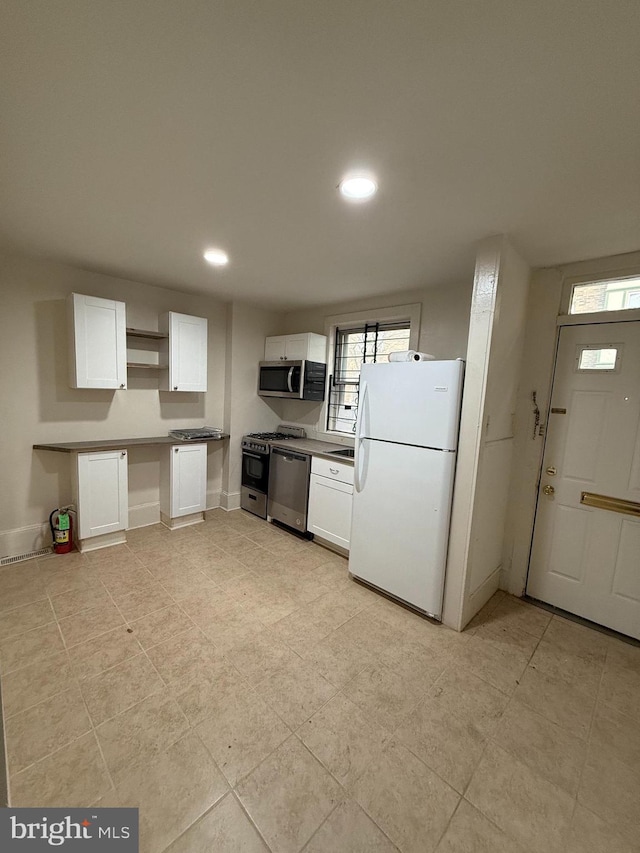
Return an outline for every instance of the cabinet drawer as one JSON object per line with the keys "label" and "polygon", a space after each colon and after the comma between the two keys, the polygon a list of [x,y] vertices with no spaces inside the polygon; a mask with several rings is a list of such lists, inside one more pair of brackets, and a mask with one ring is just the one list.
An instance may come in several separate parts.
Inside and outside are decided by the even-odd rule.
{"label": "cabinet drawer", "polygon": [[313,456],[311,470],[313,474],[317,474],[340,482],[353,484],[354,478],[354,467],[344,463]]}

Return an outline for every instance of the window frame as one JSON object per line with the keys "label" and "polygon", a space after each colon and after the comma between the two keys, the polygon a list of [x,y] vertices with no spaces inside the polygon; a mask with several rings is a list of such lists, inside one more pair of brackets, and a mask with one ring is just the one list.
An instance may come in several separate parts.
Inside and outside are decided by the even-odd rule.
{"label": "window frame", "polygon": [[624,308],[616,310],[579,313],[570,313],[574,287],[582,285],[636,278],[640,277],[640,268],[635,266],[625,268],[604,270],[600,272],[592,271],[586,274],[567,276],[563,276],[561,301],[557,322],[557,326],[624,321],[634,321],[640,319],[640,308]]}
{"label": "window frame", "polygon": [[408,320],[410,325],[409,344],[409,349],[418,349],[420,333],[421,302],[402,305],[327,316],[325,320],[325,333],[327,337],[327,373],[325,389],[325,398],[321,408],[320,417],[317,427],[317,433],[332,439],[341,438],[353,441],[353,436],[348,433],[335,430],[329,430],[327,426],[328,418],[328,408],[330,400],[330,384],[334,369],[337,330],[351,325],[355,327],[367,324],[400,322]]}

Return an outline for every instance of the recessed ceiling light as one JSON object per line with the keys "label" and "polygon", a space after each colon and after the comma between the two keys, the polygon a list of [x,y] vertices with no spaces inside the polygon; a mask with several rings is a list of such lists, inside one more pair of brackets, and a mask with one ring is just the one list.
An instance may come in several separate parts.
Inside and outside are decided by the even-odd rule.
{"label": "recessed ceiling light", "polygon": [[204,252],[204,259],[213,266],[224,266],[228,264],[229,260],[227,253],[220,249],[209,249]]}
{"label": "recessed ceiling light", "polygon": [[339,187],[341,194],[347,199],[351,201],[364,201],[370,199],[377,191],[377,183],[372,177],[360,174],[358,175],[351,175],[346,177],[340,182]]}

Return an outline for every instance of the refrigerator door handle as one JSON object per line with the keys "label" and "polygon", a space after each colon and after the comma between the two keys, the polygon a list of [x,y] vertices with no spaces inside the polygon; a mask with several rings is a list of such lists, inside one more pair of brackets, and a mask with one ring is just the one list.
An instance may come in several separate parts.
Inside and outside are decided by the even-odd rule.
{"label": "refrigerator door handle", "polygon": [[359,467],[361,451],[360,450],[360,445],[361,441],[358,437],[355,444],[354,463],[354,488],[357,493],[361,493],[361,488],[360,471]]}
{"label": "refrigerator door handle", "polygon": [[368,392],[368,387],[367,383],[361,380],[362,384],[356,424],[356,434],[354,458],[354,487],[356,492],[361,492],[362,488],[362,483],[360,475],[360,463],[362,439],[362,429],[364,418],[364,413]]}
{"label": "refrigerator door handle", "polygon": [[367,437],[363,433],[364,422],[365,418],[364,416],[365,408],[368,397],[368,385],[365,381],[361,380],[361,385],[359,397],[360,397],[358,406],[358,410],[356,422],[356,438],[358,442],[363,437]]}

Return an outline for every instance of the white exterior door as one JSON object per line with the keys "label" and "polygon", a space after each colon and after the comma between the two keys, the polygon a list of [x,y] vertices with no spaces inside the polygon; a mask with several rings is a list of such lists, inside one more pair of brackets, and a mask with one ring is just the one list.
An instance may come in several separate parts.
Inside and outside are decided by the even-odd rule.
{"label": "white exterior door", "polygon": [[173,446],[171,456],[171,504],[170,515],[172,519],[198,512],[203,512],[206,508],[207,452],[207,444]]}
{"label": "white exterior door", "polygon": [[540,487],[527,594],[640,640],[640,321],[565,327],[561,331]]}
{"label": "white exterior door", "polygon": [[78,509],[79,538],[83,539],[127,529],[128,524],[128,481],[127,452],[122,450],[88,453],[79,453],[77,459]]}

